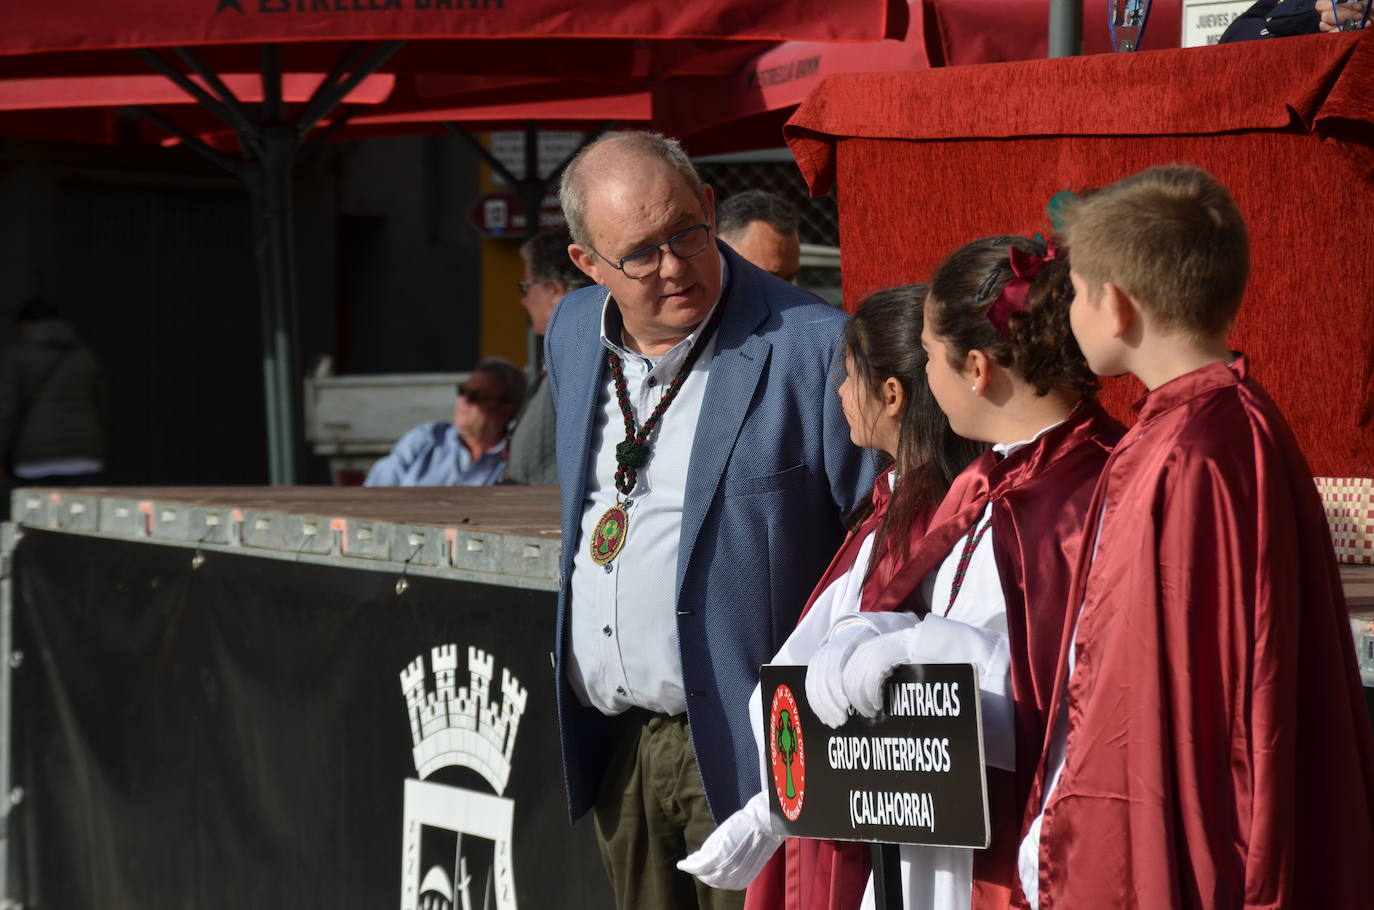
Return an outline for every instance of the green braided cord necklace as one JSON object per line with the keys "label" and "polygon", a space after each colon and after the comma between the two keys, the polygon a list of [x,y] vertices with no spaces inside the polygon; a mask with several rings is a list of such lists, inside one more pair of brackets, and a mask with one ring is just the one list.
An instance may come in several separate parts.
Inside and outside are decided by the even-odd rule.
{"label": "green braided cord necklace", "polygon": [[590,542],[590,556],[597,565],[608,565],[623,549],[628,531],[627,499],[636,485],[638,471],[647,461],[650,454],[649,438],[657,427],[663,415],[675,399],[718,325],[723,311],[723,306],[719,304],[659,401],[642,427],[637,427],[627,388],[621,356],[612,351],[607,356],[617,402],[624,421],[625,439],[616,446],[617,469],[613,479],[618,493],[617,502],[599,518]]}

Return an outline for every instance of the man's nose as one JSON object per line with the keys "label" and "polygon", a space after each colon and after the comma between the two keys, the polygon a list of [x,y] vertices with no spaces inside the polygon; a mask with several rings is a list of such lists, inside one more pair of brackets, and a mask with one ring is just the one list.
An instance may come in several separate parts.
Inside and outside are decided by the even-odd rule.
{"label": "man's nose", "polygon": [[670,278],[684,274],[686,267],[686,260],[680,257],[665,245],[660,251],[659,273],[661,277]]}

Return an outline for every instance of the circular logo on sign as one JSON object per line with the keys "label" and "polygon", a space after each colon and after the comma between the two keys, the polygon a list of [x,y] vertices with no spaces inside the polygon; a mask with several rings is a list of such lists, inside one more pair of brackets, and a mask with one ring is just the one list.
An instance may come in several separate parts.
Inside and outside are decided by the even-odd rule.
{"label": "circular logo on sign", "polygon": [[795,821],[802,811],[805,785],[805,753],[803,737],[796,701],[789,687],[781,684],[775,691],[771,704],[769,741],[772,774],[776,792],[784,815],[790,821]]}

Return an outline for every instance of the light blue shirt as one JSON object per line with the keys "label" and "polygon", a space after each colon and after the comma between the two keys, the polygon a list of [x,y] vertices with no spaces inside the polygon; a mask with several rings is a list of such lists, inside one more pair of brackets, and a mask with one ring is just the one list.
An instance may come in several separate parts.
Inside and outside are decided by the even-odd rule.
{"label": "light blue shirt", "polygon": [[502,441],[475,461],[459,437],[455,425],[439,421],[422,424],[409,431],[396,443],[391,452],[373,465],[364,482],[364,486],[415,486],[492,485],[500,482],[504,476],[506,460],[506,440]]}

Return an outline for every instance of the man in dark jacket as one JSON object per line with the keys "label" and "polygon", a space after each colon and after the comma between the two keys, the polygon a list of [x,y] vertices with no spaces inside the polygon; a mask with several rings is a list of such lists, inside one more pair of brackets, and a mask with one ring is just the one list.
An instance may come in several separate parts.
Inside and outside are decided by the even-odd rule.
{"label": "man in dark jacket", "polygon": [[1332,0],[1260,0],[1233,21],[1220,39],[1221,43],[1298,35],[1342,31],[1362,27],[1365,2],[1340,2],[1333,7]]}
{"label": "man in dark jacket", "polygon": [[97,483],[104,468],[106,400],[102,376],[93,355],[79,341],[54,304],[44,298],[34,298],[22,305],[17,316],[20,340],[0,353],[0,450],[4,456],[3,469],[12,475],[11,482],[20,485],[77,485]]}

